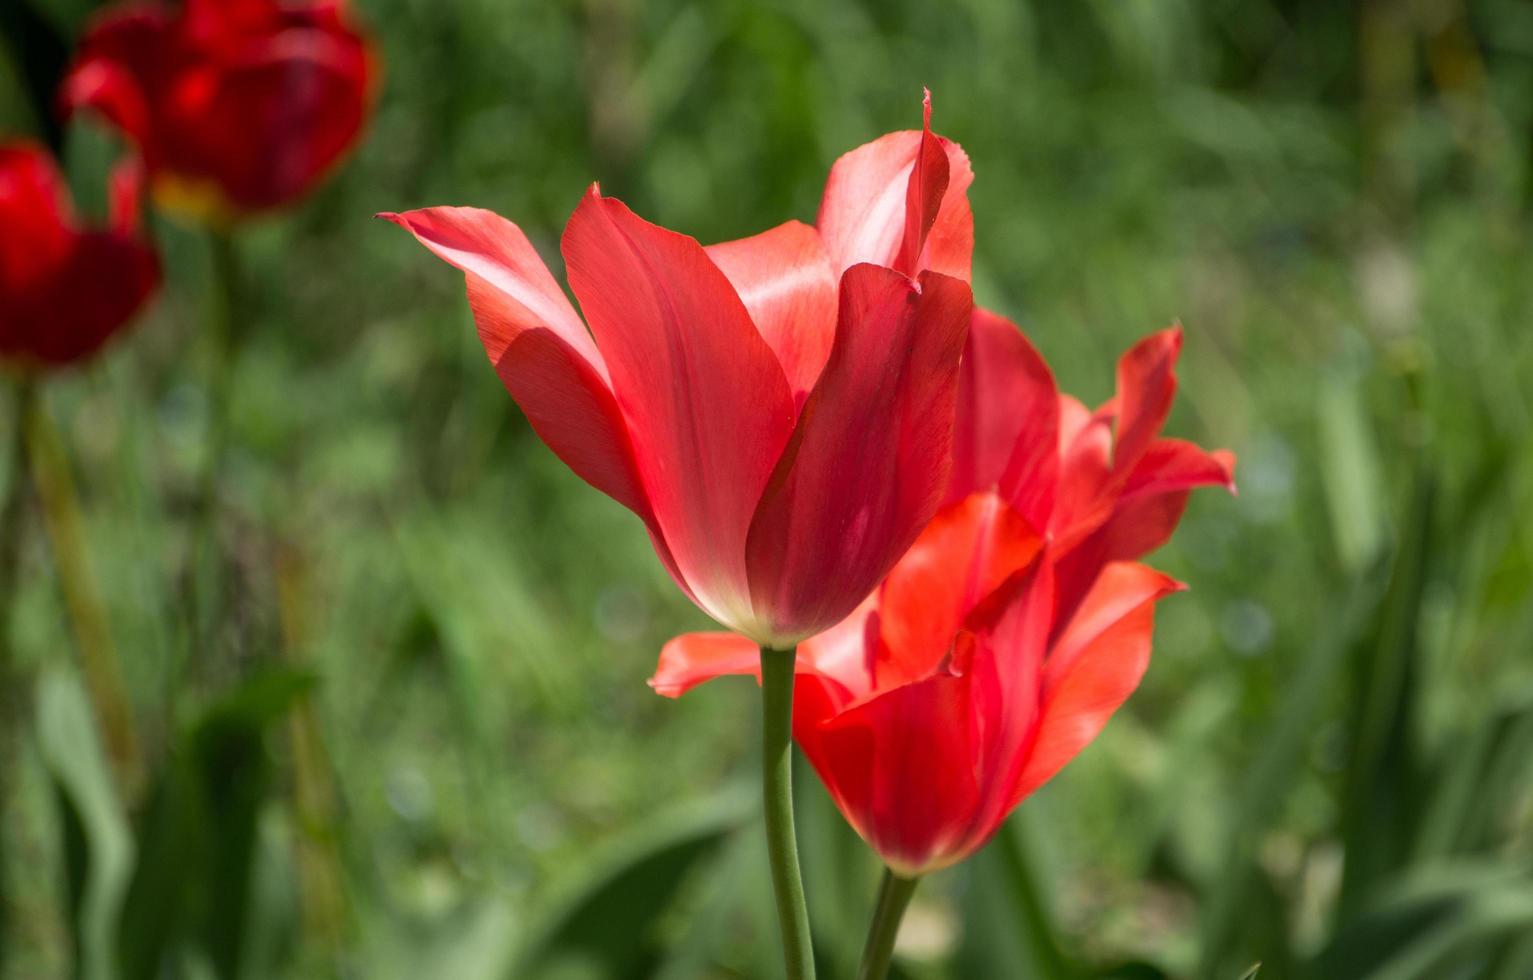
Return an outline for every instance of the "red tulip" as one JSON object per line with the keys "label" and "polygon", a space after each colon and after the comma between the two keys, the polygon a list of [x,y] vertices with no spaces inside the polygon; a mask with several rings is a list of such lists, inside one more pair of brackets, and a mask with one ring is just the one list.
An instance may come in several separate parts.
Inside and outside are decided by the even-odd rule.
{"label": "red tulip", "polygon": [[280,4],[273,0],[185,0],[183,4],[127,3],[107,10],[90,24],[63,85],[60,98],[66,111],[93,110],[119,129],[143,151],[154,195],[161,205],[219,225],[291,203],[316,185],[353,145],[364,122],[379,71],[368,43],[350,22],[341,0]]}
{"label": "red tulip", "polygon": [[112,214],[107,229],[83,229],[74,217],[66,187],[50,155],[38,145],[17,142],[0,145],[0,358],[31,368],[58,367],[89,357],[128,322],[159,284],[159,266],[155,250],[136,232],[140,178],[136,162],[120,166],[112,178]]}
{"label": "red tulip", "polygon": [[844,156],[831,171],[817,229],[792,221],[750,238],[704,248],[693,239],[646,222],[593,187],[570,218],[561,243],[569,281],[586,317],[583,322],[518,227],[486,210],[441,207],[388,216],[466,275],[469,299],[491,362],[539,435],[577,474],[643,518],[660,558],[680,587],[711,617],[763,645],[785,648],[842,620],[877,583],[935,513],[947,484],[960,357],[972,313],[967,273],[972,232],[964,190],[971,177],[961,149],[929,132],[894,133]]}
{"label": "red tulip", "polygon": [[[845,621],[800,646],[793,732],[844,815],[899,876],[912,877],[956,863],[983,846],[1010,811],[1086,746],[1138,684],[1149,660],[1154,603],[1181,586],[1133,560],[1169,536],[1194,485],[1232,482],[1233,456],[1158,437],[1176,385],[1172,369],[1181,338],[1177,330],[1155,334],[1119,362],[1119,395],[1093,414],[1056,392],[1048,368],[1012,325],[992,314],[976,311],[967,347],[950,501],[876,591]],[[731,634],[689,634],[667,644],[651,685],[671,697],[722,673],[756,673],[755,650]]]}

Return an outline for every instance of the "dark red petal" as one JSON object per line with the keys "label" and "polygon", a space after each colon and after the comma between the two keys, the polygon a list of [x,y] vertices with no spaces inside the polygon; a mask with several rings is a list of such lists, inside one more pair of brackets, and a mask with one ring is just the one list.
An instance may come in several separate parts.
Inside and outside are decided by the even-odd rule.
{"label": "dark red petal", "polygon": [[1059,395],[1047,364],[1014,324],[995,314],[976,308],[964,354],[956,420],[953,472],[946,498],[950,504],[977,492],[995,489],[1036,528],[1048,528],[1058,481]]}
{"label": "dark red petal", "polygon": [[970,319],[971,295],[966,282],[923,273],[920,288],[892,270],[864,264],[847,271],[841,283],[841,306],[835,345],[816,388],[802,409],[793,437],[760,501],[747,542],[751,593],[756,609],[780,638],[801,639],[838,622],[864,598],[915,539],[939,505],[948,478],[959,359]]}
{"label": "dark red petal", "polygon": [[350,32],[313,29],[286,29],[273,34],[238,60],[206,73],[187,71],[162,96],[166,101],[163,170],[180,180],[210,180],[238,211],[255,212],[290,203],[320,182],[354,144],[367,116],[376,67],[366,43]]}
{"label": "dark red petal", "polygon": [[671,553],[698,603],[719,622],[765,641],[753,609],[746,560],[746,538],[756,506],[793,428],[793,399],[780,364],[755,327],[731,284],[695,240],[643,221],[616,200],[604,198],[593,188],[573,214],[562,240],[569,278],[602,352],[634,444],[642,482]]}
{"label": "dark red petal", "polygon": [[156,7],[109,8],[92,18],[80,42],[76,57],[60,86],[58,98],[61,109],[68,115],[85,109],[96,113],[147,152],[154,150],[150,111],[156,100],[160,84],[177,60],[171,53],[172,23],[166,10]]}
{"label": "dark red petal", "polygon": [[1015,806],[1054,775],[1096,737],[1110,717],[1139,685],[1150,658],[1154,603],[1182,586],[1148,567],[1124,563],[1109,566],[1052,649],[1044,669],[1042,713],[1029,758],[1010,793],[1009,806]]}
{"label": "dark red petal", "polygon": [[706,252],[734,286],[756,326],[782,366],[795,397],[795,406],[801,406],[822,370],[834,340],[837,311],[837,285],[825,248],[816,230],[800,222],[792,221],[752,237],[708,246]]}
{"label": "dark red petal", "polygon": [[72,249],[75,236],[66,187],[51,156],[38,145],[28,142],[0,144],[0,296],[11,305],[18,303],[27,291],[42,288],[40,284],[54,276]]}

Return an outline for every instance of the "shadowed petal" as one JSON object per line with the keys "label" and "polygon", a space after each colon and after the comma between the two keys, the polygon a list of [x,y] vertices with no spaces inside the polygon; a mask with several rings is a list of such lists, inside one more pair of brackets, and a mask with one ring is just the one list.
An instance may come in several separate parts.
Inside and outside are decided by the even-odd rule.
{"label": "shadowed petal", "polygon": [[734,286],[757,328],[780,362],[794,395],[796,407],[801,406],[822,370],[834,340],[837,310],[837,285],[825,248],[816,230],[801,222],[791,221],[752,237],[709,246],[705,251]]}
{"label": "shadowed petal", "polygon": [[938,274],[922,274],[920,287],[889,269],[861,264],[843,276],[837,340],[817,386],[802,410],[793,438],[762,497],[747,542],[752,597],[758,612],[784,642],[813,634],[837,622],[862,600],[910,545],[937,509],[948,478],[959,358],[970,317],[971,297],[967,284]]}
{"label": "shadowed petal", "polygon": [[1013,323],[995,314],[976,308],[965,350],[957,408],[953,472],[946,499],[952,504],[973,493],[995,489],[1036,528],[1048,528],[1058,480],[1059,395],[1047,364]]}

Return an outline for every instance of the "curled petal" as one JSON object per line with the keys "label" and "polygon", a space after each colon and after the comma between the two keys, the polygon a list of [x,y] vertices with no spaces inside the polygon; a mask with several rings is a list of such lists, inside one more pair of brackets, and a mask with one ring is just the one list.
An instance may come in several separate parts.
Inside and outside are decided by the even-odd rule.
{"label": "curled petal", "polygon": [[925,124],[922,131],[894,132],[843,155],[831,169],[816,222],[837,273],[863,262],[894,268],[910,276],[927,269],[965,281],[969,280],[973,241],[972,218],[966,195],[973,176],[967,157],[958,145],[930,132],[930,97],[928,92],[923,105]]}
{"label": "curled petal", "polygon": [[789,643],[824,629],[842,619],[871,591],[935,513],[948,478],[959,358],[970,317],[971,296],[966,283],[931,273],[922,274],[920,288],[895,271],[860,264],[843,276],[837,340],[816,388],[804,406],[792,438],[760,500],[746,547],[753,601],[775,637]]}

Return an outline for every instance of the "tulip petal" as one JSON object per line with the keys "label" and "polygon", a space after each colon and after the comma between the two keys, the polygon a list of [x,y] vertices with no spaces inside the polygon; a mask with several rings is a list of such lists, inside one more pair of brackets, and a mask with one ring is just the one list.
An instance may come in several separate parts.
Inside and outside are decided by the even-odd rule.
{"label": "tulip petal", "polygon": [[[827,681],[828,712],[867,692],[870,682],[864,650],[877,636],[877,620],[871,595],[855,612],[840,623],[800,645],[795,661],[796,675]],[[715,677],[731,675],[750,675],[759,678],[760,656],[758,645],[737,633],[709,632],[684,634],[669,641],[662,650],[656,670],[647,683],[660,695],[674,698]],[[795,709],[795,720],[803,714],[802,705]]]}
{"label": "tulip petal", "polygon": [[975,494],[941,511],[889,573],[878,592],[882,639],[874,669],[876,686],[882,688],[907,683],[932,674],[953,646],[953,639],[970,612],[1009,578],[1027,566],[1042,545],[1038,532],[997,494]]}
{"label": "tulip petal", "polygon": [[1182,344],[1182,332],[1179,325],[1150,335],[1126,352],[1119,361],[1117,373],[1117,427],[1113,453],[1114,471],[1124,479],[1150,447],[1162,428],[1169,413],[1177,385],[1174,369]]}
{"label": "tulip petal", "polygon": [[5,297],[16,297],[32,283],[47,275],[65,260],[73,245],[73,218],[64,181],[51,157],[42,147],[29,142],[16,142],[0,146],[0,221],[6,233],[0,236],[0,289]]}
{"label": "tulip petal", "polygon": [[74,62],[61,83],[57,100],[66,114],[90,109],[119,130],[133,143],[146,149],[152,141],[148,80],[163,72],[171,57],[165,42],[171,21],[164,9],[143,7],[110,8],[92,18],[82,39]]}
{"label": "tulip petal", "polygon": [[[626,423],[606,379],[605,364],[584,325],[520,228],[486,209],[443,207],[381,216],[408,230],[433,253],[465,273],[468,295],[481,341],[500,378],[544,443],[581,478],[639,515],[655,532],[657,525],[640,479]],[[669,569],[674,565],[661,539],[656,545]]]}
{"label": "tulip petal", "polygon": [[510,221],[486,209],[462,207],[434,207],[399,214],[385,213],[378,215],[410,231],[429,250],[463,272],[476,277],[505,297],[494,320],[477,325],[491,363],[498,363],[508,346],[525,330],[548,329],[605,378],[606,368],[594,341],[560,287],[521,229]]}
{"label": "tulip petal", "polygon": [[642,482],[669,550],[697,602],[718,621],[760,639],[746,568],[746,539],[755,508],[793,429],[793,400],[784,372],[730,283],[695,240],[643,221],[616,200],[601,197],[593,186],[571,218],[562,241],[569,279],[605,358],[615,394],[629,425]]}
{"label": "tulip petal", "polygon": [[1014,324],[999,316],[976,307],[962,363],[954,445],[954,465],[947,497],[949,505],[977,492],[995,489],[1036,528],[1048,528],[1058,481],[1058,437],[1060,400],[1052,374],[1045,362]]}
{"label": "tulip petal", "polygon": [[662,649],[656,670],[647,683],[660,696],[676,698],[702,683],[721,676],[740,675],[760,676],[760,648],[753,642],[740,634],[725,632],[686,633],[669,640]]}
{"label": "tulip petal", "polygon": [[371,55],[361,38],[344,30],[280,30],[253,50],[252,55],[226,65],[215,77],[187,71],[163,96],[173,108],[167,114],[167,125],[181,118],[173,133],[158,134],[174,154],[165,160],[165,170],[195,180],[206,174],[216,174],[218,190],[236,212],[255,212],[289,202],[320,181],[354,144],[366,118],[373,72]]}
{"label": "tulip petal", "polygon": [[1042,711],[1030,755],[1009,796],[1009,806],[1015,806],[1058,772],[1094,739],[1117,709],[1137,687],[1149,663],[1155,602],[1183,586],[1149,567],[1127,563],[1109,565],[1052,649],[1044,666]]}
{"label": "tulip petal", "polygon": [[959,362],[973,302],[966,282],[923,272],[919,288],[897,272],[864,264],[847,271],[841,283],[841,306],[835,345],[819,381],[801,413],[791,441],[761,499],[746,544],[752,594],[757,611],[786,642],[803,638],[838,622],[869,593],[929,521],[939,505],[948,478]]}
{"label": "tulip petal", "polygon": [[1222,485],[1233,492],[1234,455],[1224,450],[1209,452],[1182,440],[1161,439],[1152,444],[1128,480],[1109,518],[1061,560],[1059,569],[1062,603],[1058,611],[1061,628],[1072,612],[1070,597],[1084,597],[1103,568],[1110,563],[1137,560],[1162,546],[1171,537],[1185,510],[1191,489],[1207,485]]}
{"label": "tulip petal", "polygon": [[834,340],[837,311],[837,285],[825,248],[816,230],[801,222],[791,221],[752,237],[708,246],[706,252],[733,285],[759,331],[782,366],[795,398],[795,406],[800,408],[824,366]]}
{"label": "tulip petal", "polygon": [[1235,455],[1225,450],[1208,451],[1188,441],[1177,439],[1157,439],[1146,451],[1124,485],[1123,499],[1190,489],[1200,486],[1219,485],[1234,493]]}
{"label": "tulip petal", "polygon": [[[85,232],[76,227],[65,184],[50,155],[38,145],[19,143],[0,146],[0,224],[7,233],[0,236],[0,356],[37,365],[62,366],[90,356],[129,321],[159,285],[161,271],[155,250],[127,228]],[[120,188],[114,187],[111,196],[120,200]]]}
{"label": "tulip petal", "polygon": [[965,837],[980,789],[976,758],[979,734],[968,677],[943,674],[887,691],[815,726],[797,726],[795,736],[845,818],[896,873],[912,876],[931,870]]}
{"label": "tulip petal", "polygon": [[911,276],[926,269],[966,281],[970,278],[973,241],[972,214],[965,194],[974,177],[967,157],[957,144],[931,133],[930,126],[930,95],[924,100],[924,130],[894,132],[845,154],[831,167],[816,223],[838,274],[857,263],[866,262],[897,269]]}

